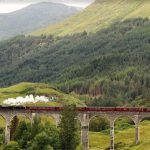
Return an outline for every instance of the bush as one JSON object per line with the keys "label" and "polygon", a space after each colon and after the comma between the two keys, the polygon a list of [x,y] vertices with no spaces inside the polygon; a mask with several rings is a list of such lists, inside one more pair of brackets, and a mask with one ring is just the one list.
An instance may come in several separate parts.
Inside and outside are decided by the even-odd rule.
{"label": "bush", "polygon": [[59,131],[56,127],[52,125],[48,122],[42,123],[40,118],[39,117],[35,117],[32,125],[32,127],[30,123],[26,123],[25,121],[21,121],[18,126],[14,135],[15,142],[16,140],[21,148],[25,150],[27,149],[31,150],[36,149],[36,150],[41,149],[42,146],[43,148],[43,150],[60,150],[60,140]]}
{"label": "bush", "polygon": [[4,150],[21,150],[18,143],[14,141],[9,142],[5,147]]}
{"label": "bush", "polygon": [[134,125],[134,123],[130,118],[126,117],[121,117],[123,118],[119,118],[115,123],[115,128],[119,129],[120,130],[129,129],[127,128],[132,128]]}
{"label": "bush", "polygon": [[19,146],[23,149],[25,149],[29,146],[27,145],[29,140],[30,140],[31,136],[31,125],[25,122],[26,121],[21,121],[16,129],[15,133],[14,134],[14,140],[18,142]]}
{"label": "bush", "polygon": [[31,150],[49,150],[50,146],[49,147],[49,142],[50,140],[48,136],[45,132],[42,132],[37,135],[36,136],[34,139],[32,143]]}
{"label": "bush", "polygon": [[99,132],[104,130],[109,129],[109,125],[108,121],[104,118],[101,118],[96,116],[96,117],[93,118],[90,123],[89,128],[90,131]]}

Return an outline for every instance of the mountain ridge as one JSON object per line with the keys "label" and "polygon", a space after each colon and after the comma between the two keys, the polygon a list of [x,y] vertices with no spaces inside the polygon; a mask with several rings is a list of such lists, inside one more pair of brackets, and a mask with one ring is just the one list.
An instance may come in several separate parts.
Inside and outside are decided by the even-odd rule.
{"label": "mountain ridge", "polygon": [[141,17],[146,18],[146,17],[150,18],[150,2],[147,0],[131,0],[129,4],[129,0],[109,0],[111,1],[105,0],[97,0],[80,13],[70,18],[55,25],[49,26],[46,28],[44,28],[35,32],[31,33],[32,35],[49,34],[57,35],[62,36],[69,34],[74,34],[74,33],[86,31],[87,32],[94,32],[94,33],[101,29],[107,28],[108,27],[113,23],[119,20],[123,20],[131,18],[136,18]]}
{"label": "mountain ridge", "polygon": [[79,9],[61,4],[52,3],[48,2],[40,2],[42,3],[33,4],[22,9],[11,13],[4,14],[0,14],[0,30],[1,36],[0,38],[3,39],[8,38],[14,36],[18,34],[25,34],[33,31],[46,26],[49,24],[54,24],[59,22],[72,15],[73,15],[79,11]]}

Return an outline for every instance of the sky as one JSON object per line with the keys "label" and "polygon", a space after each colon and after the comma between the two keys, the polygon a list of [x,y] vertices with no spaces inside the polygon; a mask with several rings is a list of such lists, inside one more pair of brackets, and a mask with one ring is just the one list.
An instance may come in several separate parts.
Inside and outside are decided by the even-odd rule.
{"label": "sky", "polygon": [[34,3],[45,2],[45,1],[48,2],[62,3],[70,6],[82,7],[84,8],[89,5],[92,1],[95,1],[93,0],[0,0],[0,13],[9,13],[23,8],[29,6],[29,5]]}

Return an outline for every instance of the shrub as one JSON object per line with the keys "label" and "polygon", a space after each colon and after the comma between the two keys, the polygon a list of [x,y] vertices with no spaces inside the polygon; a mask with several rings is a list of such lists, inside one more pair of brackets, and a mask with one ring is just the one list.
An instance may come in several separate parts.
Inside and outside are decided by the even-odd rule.
{"label": "shrub", "polygon": [[9,142],[5,147],[4,150],[21,150],[18,143],[14,141]]}

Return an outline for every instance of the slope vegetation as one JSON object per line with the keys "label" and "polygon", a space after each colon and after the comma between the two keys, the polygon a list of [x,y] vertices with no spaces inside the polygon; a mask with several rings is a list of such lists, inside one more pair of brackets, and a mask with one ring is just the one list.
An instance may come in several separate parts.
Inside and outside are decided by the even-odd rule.
{"label": "slope vegetation", "polygon": [[[114,24],[109,28],[100,31],[95,34],[88,34],[85,32],[71,36],[67,36],[63,38],[54,38],[51,36],[28,37],[22,36],[16,37],[10,40],[0,43],[0,85],[3,86],[11,85],[15,83],[26,81],[33,82],[44,82],[53,84],[58,87],[63,91],[68,92],[75,92],[79,94],[89,94],[95,97],[99,96],[106,99],[122,100],[129,105],[135,106],[149,104],[150,72],[150,62],[149,64],[150,56],[150,21],[147,19],[133,19],[131,20],[127,20],[123,22],[118,22]],[[89,105],[100,105],[96,100],[95,103]],[[105,104],[108,105],[114,105],[110,102]],[[138,99],[138,103],[133,101]],[[118,104],[122,105],[122,101]]]}
{"label": "slope vegetation", "polygon": [[57,35],[61,36],[78,32],[82,32],[84,31],[91,32],[95,32],[101,29],[108,27],[113,23],[119,20],[123,20],[129,18],[134,18],[141,17],[145,18],[146,17],[150,18],[150,1],[148,0],[96,0],[96,2],[91,5],[86,9],[82,12],[64,21],[53,26],[49,26],[38,31],[33,33],[35,35],[46,34],[50,34]]}

